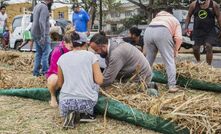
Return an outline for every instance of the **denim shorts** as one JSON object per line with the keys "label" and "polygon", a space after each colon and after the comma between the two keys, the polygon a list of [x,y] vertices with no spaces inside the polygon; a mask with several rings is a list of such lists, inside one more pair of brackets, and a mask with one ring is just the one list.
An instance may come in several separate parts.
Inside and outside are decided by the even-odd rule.
{"label": "denim shorts", "polygon": [[64,117],[70,112],[68,111],[73,111],[81,113],[84,113],[93,114],[94,106],[95,106],[97,102],[91,100],[87,100],[73,99],[64,99],[66,100],[61,100],[59,103],[60,113],[62,117]]}

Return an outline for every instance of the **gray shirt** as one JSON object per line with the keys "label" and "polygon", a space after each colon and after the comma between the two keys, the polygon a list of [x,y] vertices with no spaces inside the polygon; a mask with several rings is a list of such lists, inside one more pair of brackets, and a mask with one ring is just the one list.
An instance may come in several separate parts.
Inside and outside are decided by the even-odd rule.
{"label": "gray shirt", "polygon": [[109,48],[108,57],[107,55],[106,62],[107,66],[104,71],[103,76],[104,74],[104,81],[103,86],[107,86],[114,82],[114,81],[118,75],[120,76],[124,76],[129,77],[133,75],[136,71],[137,68],[139,71],[139,75],[134,79],[140,81],[140,78],[144,80],[149,82],[151,79],[152,75],[152,71],[148,61],[147,61],[145,57],[136,47],[129,44],[125,42],[121,39],[116,39],[118,40],[110,40],[109,43],[110,47]]}
{"label": "gray shirt", "polygon": [[98,60],[96,56],[96,55],[91,52],[84,50],[80,50],[76,51],[71,51],[62,55],[59,59],[57,63],[61,68],[63,73],[64,78],[64,82],[62,86],[59,98],[60,100],[71,99],[77,99],[88,100],[97,101],[98,97],[98,90],[99,86],[98,85],[94,83],[93,74],[92,64],[99,61]]}
{"label": "gray shirt", "polygon": [[31,31],[32,35],[36,35],[44,38],[45,37],[49,35],[50,24],[49,21],[49,11],[47,5],[44,3],[42,2],[38,4],[34,7],[33,14],[33,21]]}

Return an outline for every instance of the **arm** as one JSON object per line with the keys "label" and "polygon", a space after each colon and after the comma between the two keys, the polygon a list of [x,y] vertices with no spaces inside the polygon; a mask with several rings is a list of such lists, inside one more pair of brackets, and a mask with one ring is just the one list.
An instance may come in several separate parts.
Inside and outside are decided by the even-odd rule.
{"label": "arm", "polygon": [[173,37],[174,37],[175,44],[174,53],[175,58],[178,54],[179,49],[182,43],[182,32],[180,23],[178,22],[176,26],[176,28],[175,33]]}
{"label": "arm", "polygon": [[46,28],[48,13],[48,9],[46,8],[42,8],[40,12],[39,22],[41,34],[41,36],[44,40],[46,34],[49,34],[47,33],[46,32]]}
{"label": "arm", "polygon": [[58,82],[57,80],[58,87],[60,87],[61,88],[63,84],[64,81],[63,74],[62,70],[60,66],[58,66]]}
{"label": "arm", "polygon": [[93,70],[93,74],[94,80],[96,84],[101,85],[103,82],[103,75],[100,69],[99,63],[97,62],[92,65]]}
{"label": "arm", "polygon": [[91,24],[90,20],[89,22],[90,18],[89,14],[85,11],[85,19],[87,23],[87,34],[89,37],[90,34],[91,28]]}
{"label": "arm", "polygon": [[189,24],[190,23],[193,12],[194,11],[196,2],[195,1],[191,3],[189,7],[189,10],[187,16],[185,20],[185,32],[188,28]]}
{"label": "arm", "polygon": [[116,55],[112,57],[110,57],[110,60],[105,70],[104,71],[103,76],[104,74],[104,82],[102,86],[107,86],[113,83],[116,78],[118,74],[122,68],[124,64],[124,62],[122,60],[120,55],[116,57]]}

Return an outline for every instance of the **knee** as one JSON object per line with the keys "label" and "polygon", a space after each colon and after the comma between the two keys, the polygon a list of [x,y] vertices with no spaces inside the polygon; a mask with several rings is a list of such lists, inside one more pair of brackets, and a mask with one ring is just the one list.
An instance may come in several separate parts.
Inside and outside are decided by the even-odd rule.
{"label": "knee", "polygon": [[206,52],[212,52],[212,45],[207,43],[206,42],[205,48]]}
{"label": "knee", "polygon": [[47,84],[48,88],[55,88],[57,85],[58,76],[56,74],[51,74],[48,78],[47,80]]}
{"label": "knee", "polygon": [[195,44],[195,45],[192,46],[193,50],[194,51],[198,51],[200,49],[200,45]]}

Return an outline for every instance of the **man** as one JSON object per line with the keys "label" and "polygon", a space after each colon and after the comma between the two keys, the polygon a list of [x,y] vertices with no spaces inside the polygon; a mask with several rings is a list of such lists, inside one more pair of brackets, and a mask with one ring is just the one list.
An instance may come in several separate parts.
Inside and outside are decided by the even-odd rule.
{"label": "man", "polygon": [[141,35],[142,30],[137,28],[138,27],[133,27],[129,29],[129,37],[127,37],[123,38],[124,41],[129,43],[135,46],[136,47],[141,51],[142,51],[144,43],[143,42],[143,37]]}
{"label": "man", "polygon": [[150,66],[148,62],[145,58],[143,54],[135,47],[123,41],[122,39],[118,40],[114,40],[112,39],[108,40],[107,37],[99,33],[97,34],[96,34],[91,38],[90,43],[91,48],[103,58],[105,58],[107,66],[103,72],[104,77],[104,81],[102,86],[107,86],[113,83],[116,78],[118,77],[122,78],[123,77],[127,77],[127,78],[135,74],[139,74],[138,75],[135,79],[135,81],[142,81],[146,82],[146,84],[150,82],[152,77],[152,71]]}
{"label": "man", "polygon": [[[177,55],[182,42],[182,36],[181,27],[179,22],[172,14],[172,8],[168,7],[168,8],[164,10],[159,12],[146,29],[144,35],[144,48],[143,52],[150,64],[152,66],[157,54],[158,49],[160,53],[163,61],[166,67],[166,71],[168,80],[169,92],[174,92],[178,91],[178,88],[176,88],[176,68],[174,56],[175,58]],[[162,35],[164,36],[159,36]]]}
{"label": "man", "polygon": [[215,30],[215,16],[217,20],[220,27],[221,25],[221,19],[219,6],[215,1],[211,0],[198,0],[192,2],[189,7],[189,11],[185,21],[185,31],[187,31],[191,18],[192,15],[194,15],[194,25],[193,29],[192,38],[195,42],[193,46],[193,52],[197,62],[200,62],[200,47],[201,45],[205,45],[206,51],[206,60],[209,65],[211,65],[213,57],[212,44],[215,44],[215,41],[217,37],[217,34]]}
{"label": "man", "polygon": [[33,21],[31,31],[33,39],[36,45],[36,51],[35,55],[34,66],[33,75],[35,76],[39,76],[41,75],[40,70],[40,66],[42,62],[42,73],[43,75],[47,72],[48,68],[48,58],[50,51],[50,42],[49,31],[50,27],[49,20],[49,9],[51,8],[53,1],[54,0],[45,0],[35,6],[33,12]]}
{"label": "man", "polygon": [[90,19],[89,15],[85,10],[80,8],[78,4],[73,4],[72,8],[74,12],[72,16],[72,22],[74,26],[76,31],[79,32],[87,33],[86,34],[88,37],[90,34],[90,25],[89,21]]}
{"label": "man", "polygon": [[0,7],[0,35],[3,47],[3,49],[6,49],[8,47],[7,44],[8,46],[9,34],[7,26],[7,19],[8,17],[6,13],[6,8],[4,5]]}

